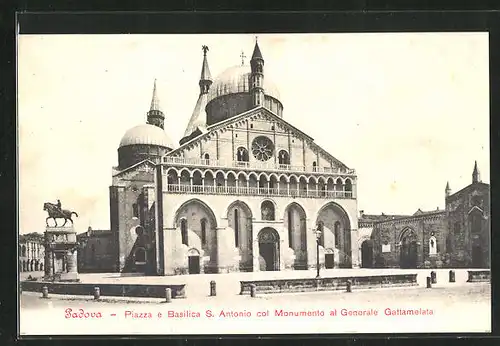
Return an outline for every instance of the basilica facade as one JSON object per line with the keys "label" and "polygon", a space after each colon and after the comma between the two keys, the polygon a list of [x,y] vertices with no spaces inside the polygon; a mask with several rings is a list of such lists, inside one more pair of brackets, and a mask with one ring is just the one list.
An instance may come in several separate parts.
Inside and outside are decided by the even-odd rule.
{"label": "basilica facade", "polygon": [[118,151],[118,166],[113,169],[113,181],[110,191],[111,242],[118,246],[111,247],[116,259],[112,271],[165,275],[254,271],[301,270],[316,267],[318,241],[320,266],[328,268],[350,268],[359,266],[357,242],[358,216],[356,194],[357,179],[355,171],[316,144],[311,137],[287,121],[278,88],[266,74],[264,57],[256,41],[249,65],[232,66],[212,79],[208,61],[208,47],[204,46],[198,98],[184,134],[178,145],[174,145],[163,129],[169,124],[160,106],[155,83],[147,122],[128,130],[122,138]]}

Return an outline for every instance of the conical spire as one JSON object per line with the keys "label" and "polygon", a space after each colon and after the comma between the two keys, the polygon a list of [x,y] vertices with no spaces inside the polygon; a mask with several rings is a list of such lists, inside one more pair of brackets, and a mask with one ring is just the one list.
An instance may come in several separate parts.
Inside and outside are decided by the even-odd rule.
{"label": "conical spire", "polygon": [[200,94],[204,94],[208,93],[209,88],[212,83],[212,79],[207,59],[207,53],[209,50],[208,46],[204,45],[203,44],[202,48],[204,56],[203,59],[201,74],[199,83],[200,89]]}
{"label": "conical spire", "polygon": [[262,54],[259,47],[258,42],[256,37],[256,41],[253,53],[251,58],[252,60],[259,59],[263,60]]}
{"label": "conical spire", "polygon": [[153,125],[157,126],[163,129],[164,127],[164,122],[165,116],[163,112],[161,111],[160,106],[159,97],[158,99],[157,90],[156,80],[155,78],[154,83],[153,92],[150,109],[147,114],[147,123]]}
{"label": "conical spire", "polygon": [[204,45],[203,44],[202,48],[204,56],[203,61],[201,75],[200,80],[208,80],[212,81],[212,79],[208,63],[207,58],[207,51],[209,51],[209,50],[208,46]]}
{"label": "conical spire", "polygon": [[475,161],[474,168],[472,175],[472,183],[476,183],[480,182],[480,175],[477,164],[477,161]]}
{"label": "conical spire", "polygon": [[451,189],[449,183],[450,182],[447,182],[445,190],[445,195],[448,196],[451,194]]}
{"label": "conical spire", "polygon": [[159,100],[157,95],[156,78],[154,81],[154,84],[152,98],[150,109],[150,111],[160,111],[159,102]]}

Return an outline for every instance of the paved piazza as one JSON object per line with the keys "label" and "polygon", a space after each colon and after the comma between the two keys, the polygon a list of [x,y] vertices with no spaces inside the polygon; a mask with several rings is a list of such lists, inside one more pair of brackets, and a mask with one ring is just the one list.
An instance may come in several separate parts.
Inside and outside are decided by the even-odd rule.
{"label": "paved piazza", "polygon": [[[233,295],[238,295],[240,291],[240,280],[292,279],[295,278],[313,278],[317,275],[315,270],[309,270],[305,271],[287,271],[232,273],[228,274],[208,274],[165,276],[122,276],[118,273],[80,274],[80,281],[83,283],[117,283],[140,284],[186,284],[186,290],[188,299],[196,297],[206,297],[209,293],[210,281],[216,281],[218,294],[227,297]],[[409,273],[418,273],[417,280],[419,286],[425,287],[426,283],[426,277],[429,276],[432,269],[323,269],[321,272],[321,277],[334,277],[357,276],[380,275],[400,274]],[[437,273],[438,284],[433,286],[459,285],[465,283],[468,277],[466,269],[456,269],[456,283],[448,284],[448,275],[449,269],[433,269]],[[38,276],[44,275],[40,272]],[[22,278],[27,276],[23,274]]]}
{"label": "paved piazza", "polygon": [[[103,301],[96,302],[90,297],[51,295],[51,299],[40,299],[40,293],[24,292],[21,296],[21,333],[26,334],[219,334],[243,333],[262,334],[285,333],[363,333],[448,332],[488,332],[491,327],[491,285],[487,283],[467,283],[467,270],[456,270],[456,283],[448,283],[448,270],[437,270],[437,283],[430,289],[425,288],[425,279],[431,270],[361,270],[322,270],[322,276],[344,276],[418,272],[418,286],[406,288],[355,290],[351,293],[341,292],[315,292],[259,295],[255,298],[239,295],[239,280],[254,279],[315,276],[315,271],[194,275],[170,277],[120,277],[116,274],[81,274],[81,282],[174,283],[184,283],[188,285],[186,299],[175,299],[168,305],[161,299],[103,297]],[[217,297],[208,297],[210,280],[217,280]],[[55,322],[48,325],[39,321],[49,319]]]}

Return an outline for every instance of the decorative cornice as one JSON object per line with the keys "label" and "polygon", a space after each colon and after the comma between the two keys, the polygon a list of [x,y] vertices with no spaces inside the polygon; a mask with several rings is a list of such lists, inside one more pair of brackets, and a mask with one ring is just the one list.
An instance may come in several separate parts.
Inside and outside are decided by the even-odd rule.
{"label": "decorative cornice", "polygon": [[409,223],[417,221],[421,221],[432,220],[438,219],[446,215],[446,211],[444,210],[440,210],[442,211],[435,211],[437,212],[423,214],[400,218],[391,219],[374,222],[374,228],[378,225],[388,224],[392,223],[397,224]]}

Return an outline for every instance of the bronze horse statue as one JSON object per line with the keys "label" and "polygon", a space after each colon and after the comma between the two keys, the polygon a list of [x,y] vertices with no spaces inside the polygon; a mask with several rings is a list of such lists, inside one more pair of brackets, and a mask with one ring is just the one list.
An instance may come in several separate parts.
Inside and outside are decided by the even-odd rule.
{"label": "bronze horse statue", "polygon": [[60,209],[57,205],[52,203],[46,202],[44,206],[43,210],[47,212],[49,216],[46,219],[46,225],[49,226],[48,223],[48,219],[52,218],[53,219],[55,223],[55,227],[59,227],[58,226],[56,219],[59,218],[63,218],[65,221],[63,225],[61,227],[65,226],[68,220],[73,224],[73,221],[71,217],[74,213],[77,218],[79,216],[76,212],[64,209]]}

